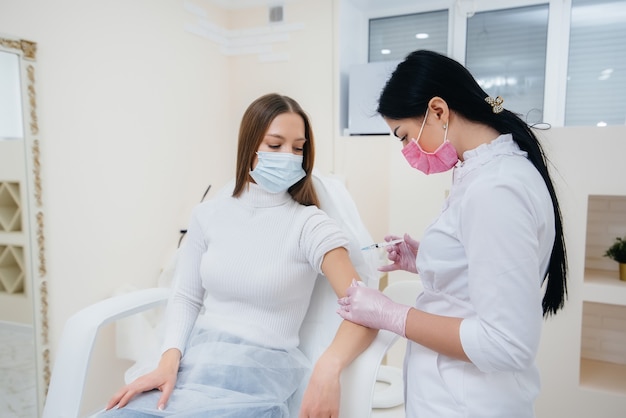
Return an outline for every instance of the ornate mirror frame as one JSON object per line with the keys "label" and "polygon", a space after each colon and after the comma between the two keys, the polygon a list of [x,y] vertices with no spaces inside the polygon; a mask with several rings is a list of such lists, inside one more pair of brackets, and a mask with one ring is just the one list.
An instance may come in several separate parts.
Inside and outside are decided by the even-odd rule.
{"label": "ornate mirror frame", "polygon": [[23,109],[27,199],[27,213],[23,213],[23,222],[27,224],[28,248],[26,261],[27,277],[31,284],[34,322],[37,390],[37,410],[41,414],[51,375],[48,330],[48,285],[45,252],[44,217],[42,197],[42,189],[40,155],[40,136],[37,112],[36,67],[37,43],[29,41],[0,35],[0,50],[18,54],[20,61],[20,70],[22,105]]}

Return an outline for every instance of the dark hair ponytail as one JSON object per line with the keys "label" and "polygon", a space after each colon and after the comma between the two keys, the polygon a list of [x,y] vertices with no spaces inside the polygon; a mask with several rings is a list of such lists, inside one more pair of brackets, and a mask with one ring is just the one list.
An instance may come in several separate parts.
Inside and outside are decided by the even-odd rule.
{"label": "dark hair ponytail", "polygon": [[502,133],[511,133],[521,150],[527,152],[529,158],[544,180],[552,200],[555,219],[555,240],[553,246],[549,266],[543,281],[547,280],[545,294],[542,302],[544,317],[554,314],[563,307],[567,296],[567,261],[561,212],[555,189],[548,170],[547,158],[537,138],[529,126],[514,113],[504,109],[500,114],[493,114],[493,123],[488,124]]}
{"label": "dark hair ponytail", "polygon": [[505,109],[495,114],[491,105],[485,101],[487,95],[467,69],[457,61],[432,51],[419,50],[411,53],[397,67],[384,87],[380,96],[377,112],[388,119],[400,119],[418,117],[424,115],[430,99],[437,96],[445,100],[450,108],[468,120],[488,125],[501,133],[510,133],[520,148],[528,154],[528,158],[536,168],[544,180],[552,200],[555,219],[555,237],[548,269],[544,278],[547,283],[542,303],[544,317],[554,314],[563,307],[567,296],[567,261],[561,212],[554,186],[549,173],[546,156],[537,138],[530,127],[517,115]]}

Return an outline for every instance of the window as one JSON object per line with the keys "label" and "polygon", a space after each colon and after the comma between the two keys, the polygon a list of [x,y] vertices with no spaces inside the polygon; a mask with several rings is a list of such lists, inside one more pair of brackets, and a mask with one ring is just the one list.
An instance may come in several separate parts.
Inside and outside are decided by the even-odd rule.
{"label": "window", "polygon": [[429,49],[445,54],[447,50],[448,38],[448,10],[373,19],[369,19],[369,62],[402,60],[411,52],[418,49]]}
{"label": "window", "polygon": [[599,126],[612,125],[624,125],[626,121],[626,1],[590,0],[572,0],[566,99],[565,108],[565,125],[595,125]]}
{"label": "window", "polygon": [[[505,108],[517,113],[529,124],[547,123],[553,126],[587,126],[626,125],[626,0],[483,0],[479,1],[437,0],[386,0],[382,2],[367,0],[353,0],[342,3],[345,22],[351,29],[345,31],[340,41],[343,49],[339,56],[341,76],[340,86],[341,114],[339,120],[341,130],[348,126],[348,88],[350,67],[381,61],[391,64],[402,60],[414,49],[429,49],[442,53],[465,64],[490,96],[503,96]],[[359,25],[351,24],[356,19]]]}
{"label": "window", "polygon": [[534,6],[476,13],[467,20],[466,53],[466,65],[483,89],[492,97],[501,96],[507,109],[519,114],[529,124],[543,122],[543,112],[548,22],[548,4]]}

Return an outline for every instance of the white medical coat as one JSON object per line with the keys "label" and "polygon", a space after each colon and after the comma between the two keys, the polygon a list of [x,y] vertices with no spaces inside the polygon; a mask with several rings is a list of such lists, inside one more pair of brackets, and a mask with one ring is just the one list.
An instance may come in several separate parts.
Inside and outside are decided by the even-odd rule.
{"label": "white medical coat", "polygon": [[473,363],[456,360],[409,341],[405,362],[406,418],[446,418],[469,417],[528,418],[534,416],[533,404],[540,388],[539,374],[535,364],[542,323],[542,283],[549,261],[555,237],[553,205],[545,183],[536,169],[509,135],[503,135],[491,142],[464,153],[464,161],[454,169],[453,184],[440,216],[426,229],[421,241],[416,262],[424,291],[416,300],[416,308],[434,314],[463,318],[460,333],[463,349]]}

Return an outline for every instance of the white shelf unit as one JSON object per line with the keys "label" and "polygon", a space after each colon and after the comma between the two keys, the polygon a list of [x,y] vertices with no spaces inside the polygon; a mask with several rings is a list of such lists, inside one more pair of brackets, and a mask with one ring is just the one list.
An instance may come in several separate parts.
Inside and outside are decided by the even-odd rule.
{"label": "white shelf unit", "polygon": [[618,272],[612,271],[593,269],[585,269],[583,289],[583,300],[585,301],[612,304],[615,305],[626,305],[626,281],[622,281],[618,279]]}
{"label": "white shelf unit", "polygon": [[581,355],[579,384],[582,388],[626,396],[626,281],[619,280],[617,262],[604,257],[604,253],[615,237],[626,235],[626,196],[590,195],[588,199],[586,244],[585,249],[585,266],[582,293]]}
{"label": "white shelf unit", "polygon": [[603,361],[581,358],[580,371],[580,385],[587,389],[613,393],[622,395],[626,393],[626,366],[618,364]]}

